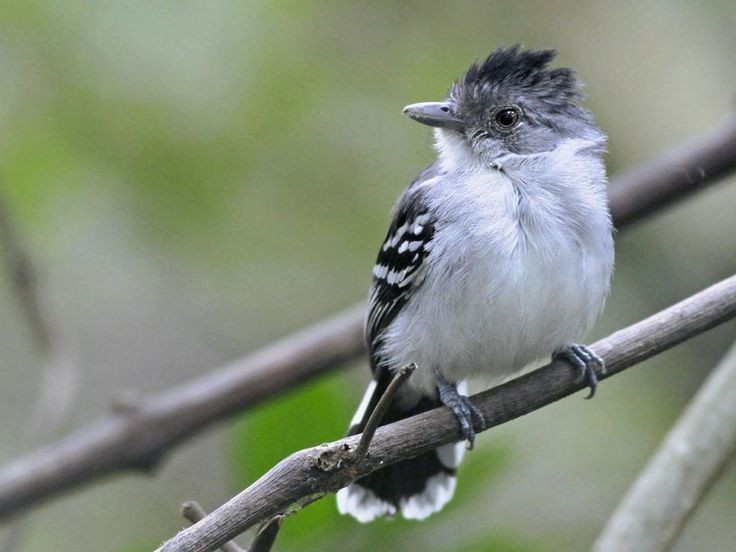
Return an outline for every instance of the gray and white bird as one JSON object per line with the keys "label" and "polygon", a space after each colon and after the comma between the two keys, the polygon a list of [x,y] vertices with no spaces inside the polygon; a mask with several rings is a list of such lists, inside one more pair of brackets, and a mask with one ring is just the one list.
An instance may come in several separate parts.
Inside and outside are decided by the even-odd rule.
{"label": "gray and white bird", "polygon": [[[452,409],[471,448],[475,437],[473,425],[483,427],[482,417],[467,398],[466,380],[471,377],[497,382],[545,355],[567,359],[579,368],[593,395],[597,382],[593,365],[604,362],[589,348],[579,344],[598,318],[608,294],[614,256],[611,220],[608,207],[604,158],[606,137],[580,102],[583,95],[572,69],[547,67],[556,54],[555,50],[523,51],[518,45],[493,52],[486,60],[473,63],[451,88],[445,101],[411,104],[403,110],[413,120],[434,127],[437,158],[400,196],[374,268],[365,333],[374,377],[351,424],[349,435],[359,433],[396,370],[410,362],[419,366],[395,398],[382,423],[395,421],[444,404]],[[442,508],[454,494],[456,469],[465,451],[462,441],[376,471],[338,492],[338,510],[365,523],[383,515],[422,519]]]}

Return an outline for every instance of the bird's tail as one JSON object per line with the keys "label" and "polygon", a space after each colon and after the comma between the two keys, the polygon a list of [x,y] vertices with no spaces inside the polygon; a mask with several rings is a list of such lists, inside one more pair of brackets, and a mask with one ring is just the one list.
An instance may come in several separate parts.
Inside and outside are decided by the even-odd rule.
{"label": "bird's tail", "polygon": [[[366,523],[383,516],[393,516],[400,512],[404,518],[421,520],[442,509],[453,496],[456,484],[456,470],[464,454],[464,441],[443,446],[415,458],[399,462],[376,471],[356,481],[336,494],[339,513],[351,515],[361,522]],[[391,374],[386,371],[385,375],[371,382],[351,424],[349,435],[361,432],[369,416],[391,379]],[[402,408],[395,400],[384,417],[382,424],[390,423],[431,409],[441,405],[440,399],[427,397],[411,408]],[[466,393],[464,381],[458,387],[461,393]]]}

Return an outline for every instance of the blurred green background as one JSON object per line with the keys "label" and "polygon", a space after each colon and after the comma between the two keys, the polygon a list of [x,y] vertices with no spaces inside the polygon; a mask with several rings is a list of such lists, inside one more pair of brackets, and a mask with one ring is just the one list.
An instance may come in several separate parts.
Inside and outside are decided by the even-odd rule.
{"label": "blurred green background", "polygon": [[[46,2],[0,3],[0,171],[4,193],[23,236],[39,264],[42,290],[64,350],[77,368],[72,406],[59,433],[63,434],[108,411],[113,397],[129,389],[152,392],[191,378],[366,297],[372,264],[396,195],[432,158],[430,132],[400,115],[404,104],[440,98],[470,61],[505,43],[560,49],[559,63],[575,67],[587,84],[588,104],[610,136],[609,166],[613,174],[691,136],[710,130],[734,110],[736,91],[736,4],[731,0],[635,2],[284,2]],[[605,383],[592,403],[577,396],[485,434],[461,469],[456,500],[445,511],[422,524],[394,520],[365,526],[339,516],[330,497],[285,522],[276,550],[566,551],[587,549],[621,496],[704,377],[735,337],[730,323]],[[110,479],[34,510],[19,551],[148,551],[185,525],[178,512],[182,501],[195,498],[208,510],[220,504],[291,451],[341,436],[369,378],[363,362],[257,408],[179,448],[154,476],[130,475]],[[612,294],[597,337],[656,311],[736,271],[736,178],[627,230],[617,241],[617,265]],[[32,447],[26,434],[44,366],[5,278],[0,286],[0,461],[6,462]],[[732,468],[697,512],[676,550],[734,550],[736,475]]]}

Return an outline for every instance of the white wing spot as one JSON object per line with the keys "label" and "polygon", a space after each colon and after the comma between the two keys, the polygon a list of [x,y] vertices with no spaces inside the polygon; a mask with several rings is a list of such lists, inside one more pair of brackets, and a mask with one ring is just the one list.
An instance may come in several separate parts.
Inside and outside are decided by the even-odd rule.
{"label": "white wing spot", "polygon": [[389,270],[387,266],[383,265],[375,265],[373,269],[373,274],[375,278],[380,279],[384,279]]}
{"label": "white wing spot", "polygon": [[383,251],[388,251],[388,249],[395,247],[403,237],[403,236],[409,228],[409,223],[407,222],[397,229],[393,235],[388,239],[386,241],[383,246]]}
{"label": "white wing spot", "polygon": [[424,242],[422,241],[413,241],[411,242],[403,242],[408,245],[407,246],[407,247],[410,252],[414,252],[422,246]]}

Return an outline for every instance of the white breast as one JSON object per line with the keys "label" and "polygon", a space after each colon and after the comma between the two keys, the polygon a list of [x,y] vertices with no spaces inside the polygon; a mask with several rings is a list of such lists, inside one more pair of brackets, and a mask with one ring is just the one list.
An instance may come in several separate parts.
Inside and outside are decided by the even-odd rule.
{"label": "white breast", "polygon": [[571,141],[564,149],[532,158],[510,157],[501,161],[505,172],[480,169],[470,172],[455,172],[443,180],[430,183],[430,206],[438,220],[430,252],[425,281],[387,330],[384,350],[394,367],[415,361],[420,368],[409,383],[425,394],[434,390],[434,372],[438,372],[452,382],[474,374],[492,380],[509,375],[566,343],[582,340],[600,313],[608,291],[613,259],[611,228],[606,202],[604,167],[598,158],[577,155],[581,145]]}

